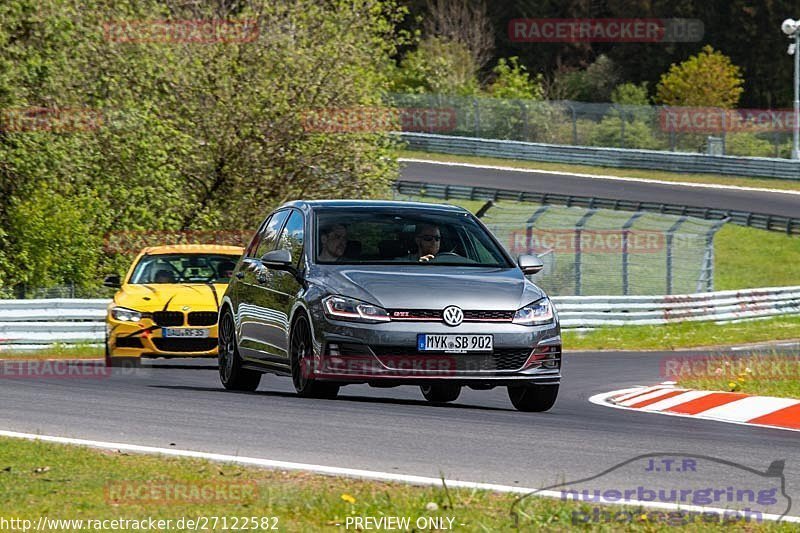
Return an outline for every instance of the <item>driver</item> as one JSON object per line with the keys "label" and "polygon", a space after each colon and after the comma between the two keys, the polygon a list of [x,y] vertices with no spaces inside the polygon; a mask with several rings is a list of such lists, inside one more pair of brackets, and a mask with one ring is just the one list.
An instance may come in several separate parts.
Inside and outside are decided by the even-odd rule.
{"label": "driver", "polygon": [[318,255],[318,260],[324,262],[334,262],[339,261],[345,252],[347,244],[347,228],[344,224],[338,223],[323,226],[320,230],[320,237],[321,249]]}
{"label": "driver", "polygon": [[437,225],[428,223],[417,224],[415,235],[415,242],[417,246],[417,254],[410,257],[424,263],[433,259],[439,253],[441,241],[441,234]]}

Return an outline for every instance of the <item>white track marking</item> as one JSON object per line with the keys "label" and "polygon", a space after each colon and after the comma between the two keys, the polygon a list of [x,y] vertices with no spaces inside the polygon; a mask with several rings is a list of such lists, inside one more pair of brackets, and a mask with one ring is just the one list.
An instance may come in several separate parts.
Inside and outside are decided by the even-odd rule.
{"label": "white track marking", "polygon": [[800,401],[787,398],[762,397],[755,396],[744,398],[709,409],[698,414],[706,418],[721,418],[727,420],[732,420],[741,422],[745,422],[793,405],[800,404]]}
{"label": "white track marking", "polygon": [[[162,448],[148,446],[23,433],[4,430],[0,430],[0,437],[6,437],[65,444],[70,444],[102,449],[121,450],[139,453],[195,458],[213,461],[284,470],[298,470],[321,474],[385,481],[392,481],[425,486],[441,486],[445,483],[448,488],[474,489],[551,498],[563,500],[564,494],[558,490],[539,490],[531,488],[410,475],[281,461],[186,450]],[[682,506],[665,502],[642,502],[635,500],[608,501],[602,498],[598,499],[591,496],[589,501],[603,504],[624,505],[656,509],[693,511],[698,513],[711,512],[721,514],[730,513],[731,509],[686,505]],[[771,514],[762,514],[763,519],[771,521],[781,520],[783,522],[800,523],[800,516],[782,516]],[[579,494],[577,499],[582,501],[583,497]]]}
{"label": "white track marking", "polygon": [[762,424],[757,424],[712,418],[708,418],[701,415],[693,415],[663,411],[657,412],[623,406],[611,402],[610,398],[629,389],[598,394],[589,398],[589,402],[600,406],[652,415],[658,415],[688,418],[696,420],[700,419],[723,423],[753,427],[758,427],[782,430],[785,431],[800,432],[800,429],[789,428]]}
{"label": "white track marking", "polygon": [[[648,183],[682,187],[693,187],[719,190],[720,189],[756,192],[776,193],[792,195],[800,195],[800,191],[729,185],[672,181],[618,176],[567,172],[500,166],[453,162],[448,162],[409,158],[399,158],[398,161],[403,162],[430,164],[459,167],[464,167],[491,170],[557,175],[614,181]],[[737,176],[731,176],[734,180]]]}
{"label": "white track marking", "polygon": [[663,396],[672,392],[676,389],[666,388],[661,388],[663,389],[656,390],[640,396],[636,396],[624,401],[618,403],[624,406],[629,406],[634,405],[638,403]]}
{"label": "white track marking", "polygon": [[649,391],[655,390],[656,387],[637,387],[639,388],[632,389],[632,391],[628,393],[615,397],[614,400],[618,402],[624,401],[632,397],[643,393]]}
{"label": "white track marking", "polygon": [[667,409],[683,403],[695,400],[711,394],[709,391],[689,391],[671,398],[668,398],[641,408],[642,410],[655,411],[659,411]]}

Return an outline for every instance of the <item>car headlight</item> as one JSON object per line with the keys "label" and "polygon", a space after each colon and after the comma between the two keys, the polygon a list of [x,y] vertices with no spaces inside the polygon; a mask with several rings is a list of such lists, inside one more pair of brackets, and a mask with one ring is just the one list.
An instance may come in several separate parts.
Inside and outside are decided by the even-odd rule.
{"label": "car headlight", "polygon": [[141,320],[143,315],[140,312],[122,307],[116,307],[111,310],[111,316],[116,320],[124,322],[137,322]]}
{"label": "car headlight", "polygon": [[351,298],[333,295],[323,299],[323,306],[326,317],[338,320],[365,322],[383,322],[390,321],[390,317],[386,309]]}
{"label": "car headlight", "polygon": [[527,326],[546,324],[554,321],[554,311],[551,301],[547,298],[543,298],[520,309],[516,312],[512,322],[521,325],[529,325]]}

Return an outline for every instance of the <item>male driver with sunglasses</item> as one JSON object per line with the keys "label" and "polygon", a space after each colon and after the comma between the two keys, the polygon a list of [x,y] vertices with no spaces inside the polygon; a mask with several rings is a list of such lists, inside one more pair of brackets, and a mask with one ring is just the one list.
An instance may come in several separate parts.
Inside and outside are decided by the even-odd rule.
{"label": "male driver with sunglasses", "polygon": [[416,225],[415,240],[417,247],[417,253],[413,258],[421,262],[426,262],[431,260],[439,253],[441,240],[441,234],[437,225],[426,223]]}

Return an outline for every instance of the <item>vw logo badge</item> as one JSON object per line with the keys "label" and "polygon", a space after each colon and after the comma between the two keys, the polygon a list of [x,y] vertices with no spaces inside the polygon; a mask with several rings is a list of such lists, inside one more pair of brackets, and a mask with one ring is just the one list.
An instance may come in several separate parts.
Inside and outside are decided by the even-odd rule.
{"label": "vw logo badge", "polygon": [[445,308],[443,312],[443,319],[446,324],[450,326],[457,326],[461,324],[464,318],[463,311],[459,307],[455,306],[450,306]]}

